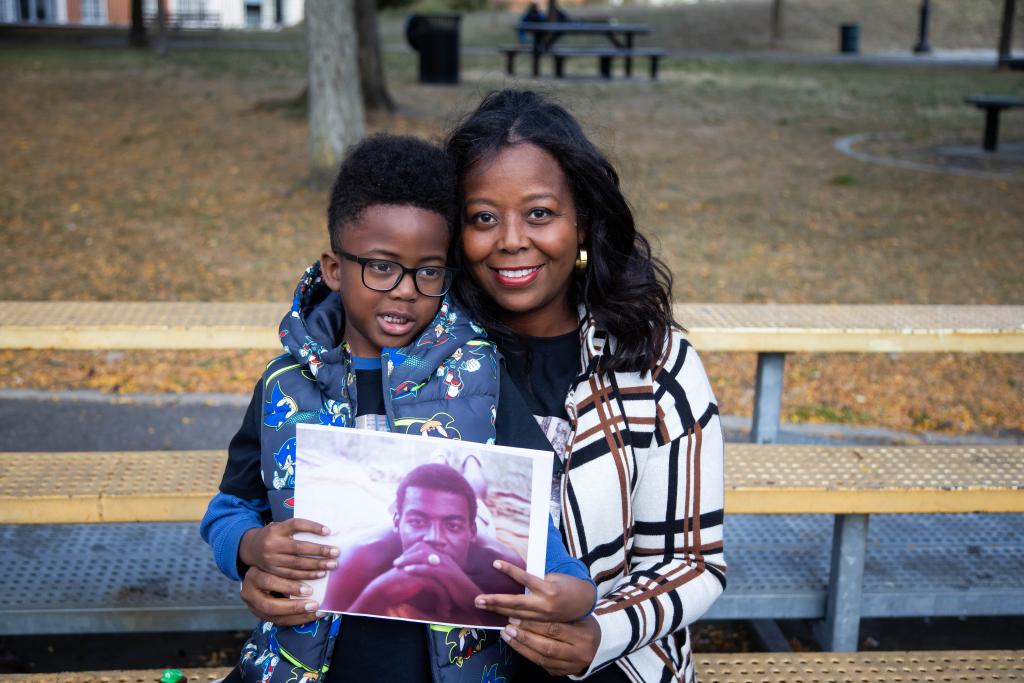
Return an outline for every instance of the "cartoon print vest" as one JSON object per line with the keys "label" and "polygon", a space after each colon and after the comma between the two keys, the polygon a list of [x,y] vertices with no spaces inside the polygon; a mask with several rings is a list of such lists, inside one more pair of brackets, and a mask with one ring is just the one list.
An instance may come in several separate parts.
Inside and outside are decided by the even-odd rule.
{"label": "cartoon print vest", "polygon": [[[264,408],[261,429],[261,470],[274,522],[293,517],[295,469],[295,424],[306,423],[353,427],[357,399],[355,377],[346,344],[336,342],[344,323],[340,297],[328,289],[320,277],[319,263],[306,270],[296,289],[292,307],[281,323],[280,334],[286,353],[270,362],[263,375]],[[433,321],[413,343],[401,349],[386,349],[382,356],[383,393],[389,430],[424,436],[494,443],[498,385],[497,352],[482,330],[467,319],[446,297]],[[239,665],[244,680],[265,683],[302,683],[320,680],[329,670],[342,615],[329,615],[304,625],[280,628],[262,621],[244,646]],[[424,625],[435,683],[472,683],[511,680],[515,659],[496,631]]]}

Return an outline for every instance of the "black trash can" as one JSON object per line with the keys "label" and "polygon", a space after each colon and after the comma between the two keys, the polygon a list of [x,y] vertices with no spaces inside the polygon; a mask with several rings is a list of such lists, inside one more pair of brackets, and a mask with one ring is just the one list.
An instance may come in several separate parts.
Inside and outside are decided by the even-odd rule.
{"label": "black trash can", "polygon": [[461,16],[457,14],[434,14],[428,15],[414,14],[409,17],[406,26],[406,37],[411,47],[419,53],[419,80],[423,83],[457,84],[459,80],[459,53]]}
{"label": "black trash can", "polygon": [[840,52],[844,54],[857,54],[859,51],[859,24],[842,24],[840,27]]}

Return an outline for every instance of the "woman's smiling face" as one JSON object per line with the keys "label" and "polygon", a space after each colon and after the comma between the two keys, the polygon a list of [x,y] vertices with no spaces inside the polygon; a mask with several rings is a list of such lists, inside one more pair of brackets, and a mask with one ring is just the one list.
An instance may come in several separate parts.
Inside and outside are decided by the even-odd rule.
{"label": "woman's smiling face", "polygon": [[577,321],[569,301],[569,285],[583,233],[577,226],[577,214],[570,187],[559,165],[553,157],[535,144],[521,143],[504,148],[491,158],[481,161],[466,174],[463,184],[465,213],[462,246],[469,275],[504,312],[504,321],[521,334],[529,336],[554,336],[576,329]]}

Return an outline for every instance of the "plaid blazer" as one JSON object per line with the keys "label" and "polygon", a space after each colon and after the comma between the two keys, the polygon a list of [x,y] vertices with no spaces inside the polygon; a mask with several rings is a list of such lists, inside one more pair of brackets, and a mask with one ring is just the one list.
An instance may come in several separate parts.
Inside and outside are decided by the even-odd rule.
{"label": "plaid blazer", "polygon": [[672,330],[661,358],[649,373],[599,373],[595,367],[602,353],[614,353],[615,339],[596,328],[593,320],[585,316],[581,328],[581,371],[565,402],[573,431],[562,457],[565,473],[561,482],[563,537],[570,552],[587,564],[598,587],[599,600],[594,611],[602,638],[591,668],[579,679],[613,662],[633,681],[696,681],[687,626],[702,616],[726,587],[723,547],[723,440],[717,405],[701,361],[679,329]]}

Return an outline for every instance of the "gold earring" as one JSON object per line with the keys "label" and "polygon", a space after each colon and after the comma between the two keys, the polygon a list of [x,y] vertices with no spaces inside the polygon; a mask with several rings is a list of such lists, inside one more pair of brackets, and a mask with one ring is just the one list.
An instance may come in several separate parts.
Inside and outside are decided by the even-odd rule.
{"label": "gold earring", "polygon": [[588,258],[587,250],[581,247],[579,250],[578,256],[575,262],[575,266],[578,271],[585,271],[587,266]]}

